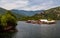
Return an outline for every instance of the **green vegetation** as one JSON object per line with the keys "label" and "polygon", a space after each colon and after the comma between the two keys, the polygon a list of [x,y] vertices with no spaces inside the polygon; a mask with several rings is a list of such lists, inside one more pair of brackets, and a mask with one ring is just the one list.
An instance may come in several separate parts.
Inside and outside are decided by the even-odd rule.
{"label": "green vegetation", "polygon": [[53,8],[46,10],[42,13],[33,15],[34,16],[29,16],[20,18],[20,19],[25,20],[33,20],[44,19],[53,20],[51,19],[56,20],[60,20],[60,7],[55,7],[57,8]]}
{"label": "green vegetation", "polygon": [[[9,11],[7,13],[7,10],[0,8],[0,15],[1,13],[0,17],[0,21],[3,26],[8,25],[4,22],[7,22],[7,20],[14,20],[12,22],[14,23],[15,20],[16,23],[16,20],[20,21],[33,20],[45,19],[52,20],[52,19],[55,20],[60,20],[60,7],[55,7],[57,8],[53,8],[43,11],[43,13],[32,15],[34,16],[27,16],[16,13]],[[3,10],[3,11],[2,12],[2,10]],[[4,23],[5,23],[5,24],[4,25]]]}
{"label": "green vegetation", "polygon": [[[38,20],[38,19],[48,19],[48,20],[52,20],[53,19],[53,20],[60,20],[60,6],[59,7],[51,8],[52,9],[44,10],[43,13],[40,13],[40,14],[36,14],[32,16],[25,16],[25,15],[22,15],[18,13],[12,12],[10,11],[11,13],[7,14],[6,12],[8,11],[2,8],[0,8],[0,14],[2,14],[0,15],[0,19],[3,19],[3,16],[5,18],[7,16],[6,20],[9,17],[9,14],[10,14],[11,18],[13,18],[14,17],[14,19],[18,20],[18,21],[26,21],[26,20]],[[14,16],[12,17],[12,16]],[[6,13],[6,14],[5,13]],[[11,14],[12,13],[12,14]],[[2,17],[2,18],[1,18]],[[10,19],[9,20],[10,20]]]}
{"label": "green vegetation", "polygon": [[17,23],[17,19],[16,16],[11,13],[11,11],[7,11],[5,14],[1,14],[0,17],[0,27],[4,29],[4,28],[8,26],[12,26],[15,27]]}

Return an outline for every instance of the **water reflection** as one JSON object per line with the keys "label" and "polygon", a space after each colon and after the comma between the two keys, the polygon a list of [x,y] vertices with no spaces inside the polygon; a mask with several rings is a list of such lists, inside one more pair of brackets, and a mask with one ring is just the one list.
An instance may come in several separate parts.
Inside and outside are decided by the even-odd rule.
{"label": "water reflection", "polygon": [[60,38],[60,21],[57,21],[56,26],[56,33],[55,38]]}
{"label": "water reflection", "polygon": [[43,24],[37,25],[39,24],[30,24],[22,22],[19,22],[17,27],[18,31],[15,37],[18,38],[55,38],[56,32],[56,24],[50,24],[52,25],[48,24]]}
{"label": "water reflection", "polygon": [[13,33],[7,32],[9,33],[5,32],[7,33],[0,33],[0,37],[3,38],[60,38],[60,30],[59,32],[60,28],[60,21],[55,24],[39,24],[41,25],[37,24],[30,24],[20,21],[18,22],[18,26],[16,27],[18,31],[18,32]]}
{"label": "water reflection", "polygon": [[0,38],[13,38],[13,36],[17,33],[15,32],[0,32]]}
{"label": "water reflection", "polygon": [[57,25],[53,24],[51,25],[41,25],[41,38],[55,38],[56,31],[56,27],[55,26]]}

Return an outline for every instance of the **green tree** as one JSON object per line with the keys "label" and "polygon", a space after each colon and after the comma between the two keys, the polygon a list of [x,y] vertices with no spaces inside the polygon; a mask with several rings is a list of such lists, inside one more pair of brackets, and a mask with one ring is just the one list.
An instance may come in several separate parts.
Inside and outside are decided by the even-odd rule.
{"label": "green tree", "polygon": [[1,20],[1,25],[5,27],[9,25],[16,26],[17,22],[17,18],[9,11],[7,11],[6,14],[2,15]]}

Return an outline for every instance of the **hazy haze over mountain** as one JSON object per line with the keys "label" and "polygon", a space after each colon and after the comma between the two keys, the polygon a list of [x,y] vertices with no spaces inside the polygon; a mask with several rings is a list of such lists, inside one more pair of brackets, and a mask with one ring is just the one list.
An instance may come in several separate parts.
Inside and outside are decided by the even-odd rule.
{"label": "hazy haze over mountain", "polygon": [[45,10],[41,10],[31,11],[22,10],[12,9],[11,11],[22,15],[31,16],[38,13],[41,13]]}

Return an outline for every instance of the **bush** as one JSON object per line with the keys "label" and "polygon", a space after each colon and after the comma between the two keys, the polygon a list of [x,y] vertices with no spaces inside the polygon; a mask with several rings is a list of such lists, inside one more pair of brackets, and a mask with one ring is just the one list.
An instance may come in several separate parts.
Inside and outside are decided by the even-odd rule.
{"label": "bush", "polygon": [[7,11],[7,13],[1,16],[0,20],[1,24],[1,26],[5,27],[11,25],[12,26],[16,26],[17,22],[17,20],[15,16],[9,11]]}

